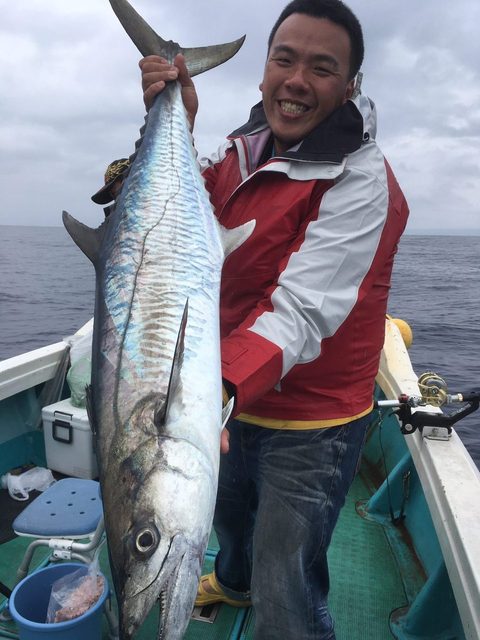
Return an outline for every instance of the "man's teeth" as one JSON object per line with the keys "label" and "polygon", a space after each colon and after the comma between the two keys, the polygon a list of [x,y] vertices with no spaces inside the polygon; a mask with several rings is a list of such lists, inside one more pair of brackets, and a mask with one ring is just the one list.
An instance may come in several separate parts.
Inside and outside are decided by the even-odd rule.
{"label": "man's teeth", "polygon": [[280,102],[282,110],[288,113],[297,114],[304,113],[308,108],[304,105],[284,100]]}

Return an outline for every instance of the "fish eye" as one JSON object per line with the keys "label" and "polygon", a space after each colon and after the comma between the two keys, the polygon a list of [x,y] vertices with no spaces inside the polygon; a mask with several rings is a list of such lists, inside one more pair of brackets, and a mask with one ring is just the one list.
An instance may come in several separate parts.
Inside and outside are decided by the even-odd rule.
{"label": "fish eye", "polygon": [[158,531],[154,525],[144,526],[137,529],[133,536],[135,552],[143,557],[149,557],[158,546],[160,538]]}
{"label": "fish eye", "polygon": [[137,535],[136,540],[136,546],[139,551],[148,551],[154,544],[154,537],[152,533],[149,529],[147,529]]}

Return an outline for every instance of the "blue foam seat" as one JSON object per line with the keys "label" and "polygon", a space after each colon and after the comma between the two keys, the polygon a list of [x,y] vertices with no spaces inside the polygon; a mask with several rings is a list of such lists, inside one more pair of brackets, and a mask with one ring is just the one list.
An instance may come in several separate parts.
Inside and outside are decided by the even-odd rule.
{"label": "blue foam seat", "polygon": [[41,494],[19,514],[12,524],[15,534],[40,538],[80,538],[92,535],[95,531],[103,514],[100,492],[100,486],[97,481],[84,479],[68,478],[58,481]]}

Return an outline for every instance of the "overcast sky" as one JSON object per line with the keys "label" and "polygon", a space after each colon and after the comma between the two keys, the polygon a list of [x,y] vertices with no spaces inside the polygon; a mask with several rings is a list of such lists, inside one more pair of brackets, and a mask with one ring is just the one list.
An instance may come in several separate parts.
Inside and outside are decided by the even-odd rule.
{"label": "overcast sky", "polygon": [[[103,219],[103,210],[89,198],[102,185],[105,166],[115,158],[131,155],[144,116],[137,51],[119,24],[107,0],[0,0],[0,224],[60,225],[62,208],[93,227]],[[362,90],[375,101],[378,113],[378,142],[394,170],[411,206],[409,232],[480,233],[480,0],[351,0],[349,4],[363,24],[366,47]],[[195,131],[196,145],[202,155],[216,149],[226,134],[247,120],[250,107],[258,101],[268,33],[286,0],[134,0],[132,4],[161,36],[191,47],[228,41],[246,33],[246,43],[234,59],[196,79],[201,104]]]}

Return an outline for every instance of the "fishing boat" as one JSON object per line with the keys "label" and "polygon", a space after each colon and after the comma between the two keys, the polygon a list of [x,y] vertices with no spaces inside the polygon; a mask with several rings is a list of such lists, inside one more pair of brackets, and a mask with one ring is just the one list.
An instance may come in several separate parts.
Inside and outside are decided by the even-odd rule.
{"label": "fishing boat", "polygon": [[[387,318],[385,341],[376,383],[375,408],[358,472],[340,516],[329,553],[331,580],[330,607],[334,616],[338,640],[433,639],[480,639],[480,474],[455,431],[454,423],[479,407],[480,393],[474,391],[450,393],[442,379],[430,372],[419,377],[413,370],[405,342],[405,325]],[[32,465],[47,467],[45,422],[42,418],[42,408],[67,399],[70,393],[64,374],[68,361],[68,343],[59,342],[0,362],[0,475]],[[2,488],[2,527],[0,538],[0,583],[3,593],[0,599],[0,638],[18,638],[18,627],[8,614],[8,594],[19,579],[18,570],[31,539],[13,534],[11,508],[22,509]],[[185,638],[247,640],[253,637],[254,613],[252,609],[236,609],[223,604],[194,610]],[[157,637],[158,612],[152,610],[136,636],[140,639]],[[29,567],[32,572],[52,561],[50,548],[43,546],[37,549]],[[213,531],[205,558],[205,573],[211,570],[217,549],[216,539]],[[115,637],[114,612],[103,623],[103,638]],[[100,555],[103,573],[110,575],[105,545]],[[76,336],[86,335],[92,326],[87,323]],[[68,549],[61,557],[68,561]],[[75,476],[75,464],[70,475]]]}

